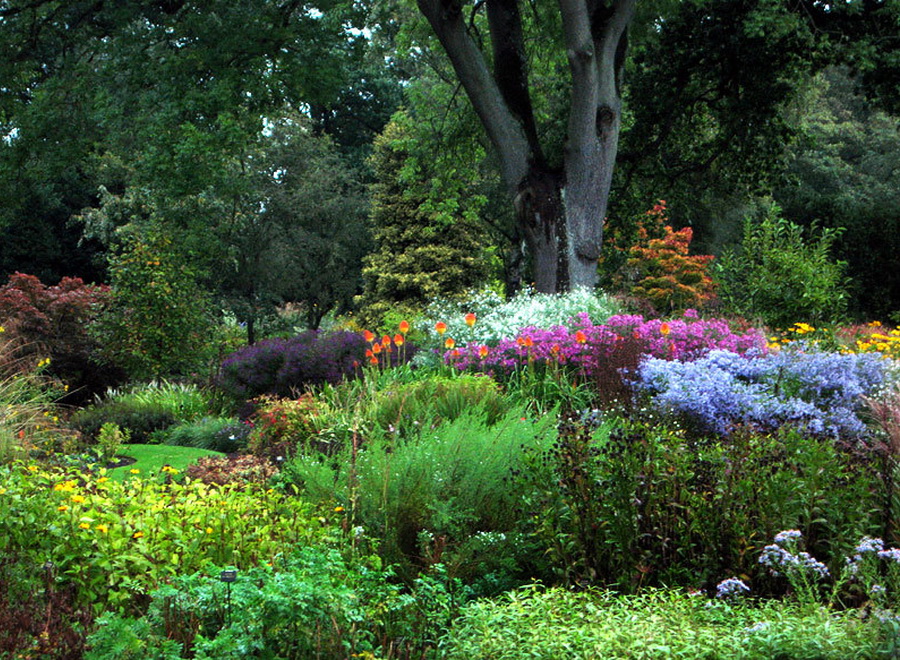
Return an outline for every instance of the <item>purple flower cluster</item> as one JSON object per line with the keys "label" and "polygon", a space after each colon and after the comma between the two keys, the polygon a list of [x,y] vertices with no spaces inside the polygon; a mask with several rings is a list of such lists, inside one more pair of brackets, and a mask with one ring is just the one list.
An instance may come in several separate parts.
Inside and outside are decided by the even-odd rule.
{"label": "purple flower cluster", "polygon": [[784,425],[792,425],[813,435],[859,439],[867,429],[857,414],[860,408],[860,395],[869,394],[885,379],[885,362],[878,355],[783,351],[774,355],[748,351],[741,355],[731,351],[714,350],[692,362],[648,358],[641,363],[634,383],[637,390],[647,395],[652,405],[661,411],[673,414],[687,421],[700,432],[725,436],[738,424],[770,431]]}
{"label": "purple flower cluster", "polygon": [[720,582],[717,586],[717,590],[716,597],[722,599],[738,597],[750,592],[750,588],[741,580],[737,578],[729,578]]}
{"label": "purple flower cluster", "polygon": [[605,323],[594,325],[586,314],[580,314],[571,320],[571,329],[560,325],[545,329],[533,327],[522,328],[514,338],[505,339],[493,346],[487,347],[474,343],[445,352],[444,360],[462,370],[473,370],[500,375],[507,374],[526,364],[556,364],[573,366],[589,377],[601,369],[601,365],[627,342],[637,342],[641,353],[663,359],[686,360],[695,359],[714,349],[723,349],[739,353],[754,350],[763,353],[766,349],[766,337],[759,329],[748,329],[742,332],[734,332],[725,320],[717,319],[700,319],[694,310],[688,310],[682,318],[665,322],[658,319],[646,320],[640,315],[618,315],[610,317]]}
{"label": "purple flower cluster", "polygon": [[320,333],[315,331],[308,331],[287,339],[278,338],[265,340],[232,353],[222,362],[218,384],[219,388],[237,398],[247,399],[264,394],[287,396],[310,385],[337,382],[358,372],[363,361],[366,343],[362,336],[353,332]]}

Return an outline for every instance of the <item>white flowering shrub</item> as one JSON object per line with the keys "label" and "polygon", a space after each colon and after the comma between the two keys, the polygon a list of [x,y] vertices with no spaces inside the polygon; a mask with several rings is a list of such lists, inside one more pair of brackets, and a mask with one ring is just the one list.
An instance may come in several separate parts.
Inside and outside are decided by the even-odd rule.
{"label": "white flowering shrub", "polygon": [[[524,289],[508,301],[490,289],[472,291],[462,298],[453,300],[439,299],[432,302],[416,325],[420,337],[417,344],[423,349],[417,357],[419,363],[433,359],[434,350],[443,350],[446,338],[452,338],[459,347],[471,342],[491,346],[505,339],[515,337],[520,329],[527,327],[546,329],[556,325],[571,327],[570,320],[579,313],[586,313],[595,325],[622,311],[622,306],[617,300],[604,293],[584,288],[580,288],[563,294],[537,294],[531,289]],[[446,331],[440,334],[434,328],[439,322],[446,325]]]}

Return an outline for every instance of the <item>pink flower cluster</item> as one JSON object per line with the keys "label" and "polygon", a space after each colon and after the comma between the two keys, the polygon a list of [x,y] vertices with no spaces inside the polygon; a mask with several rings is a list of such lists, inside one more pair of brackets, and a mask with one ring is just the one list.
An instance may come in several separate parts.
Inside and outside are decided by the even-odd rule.
{"label": "pink flower cluster", "polygon": [[635,344],[643,355],[659,358],[686,361],[697,359],[715,348],[740,353],[755,350],[761,354],[766,352],[766,336],[761,330],[753,328],[736,331],[723,319],[700,319],[695,310],[687,310],[681,318],[664,321],[658,319],[646,320],[640,315],[619,315],[611,317],[604,324],[594,325],[585,313],[572,318],[572,329],[557,325],[547,329],[527,327],[520,330],[515,338],[503,340],[493,347],[473,343],[445,352],[444,360],[462,370],[474,370],[498,375],[510,372],[526,364],[548,364],[571,365],[589,375],[595,371],[626,343]]}

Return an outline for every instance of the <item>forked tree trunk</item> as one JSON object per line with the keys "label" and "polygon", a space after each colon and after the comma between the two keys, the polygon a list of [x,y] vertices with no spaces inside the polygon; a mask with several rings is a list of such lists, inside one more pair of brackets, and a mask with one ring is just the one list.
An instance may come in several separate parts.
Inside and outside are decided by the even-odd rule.
{"label": "forked tree trunk", "polygon": [[416,0],[420,10],[432,26],[499,157],[502,178],[516,210],[516,218],[533,260],[535,287],[542,292],[556,292],[579,286],[593,287],[597,281],[597,265],[601,252],[603,228],[617,150],[621,118],[622,73],[627,45],[627,29],[633,17],[636,0],[558,0],[572,82],[572,101],[568,122],[563,172],[548,169],[537,136],[528,85],[525,47],[518,0],[486,0],[495,65],[493,75],[485,57],[467,31],[462,0]]}

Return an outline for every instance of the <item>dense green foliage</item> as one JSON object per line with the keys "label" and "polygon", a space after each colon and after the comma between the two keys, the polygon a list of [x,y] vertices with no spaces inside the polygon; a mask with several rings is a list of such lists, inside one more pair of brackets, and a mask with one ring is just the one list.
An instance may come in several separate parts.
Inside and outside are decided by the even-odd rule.
{"label": "dense green foliage", "polygon": [[[880,0],[723,0],[562,2],[405,0],[394,2],[234,0],[95,3],[51,0],[0,0],[0,270],[0,380],[0,656],[12,658],[380,658],[627,657],[894,658],[900,648],[900,368],[900,329],[869,320],[897,321],[897,271],[897,3]],[[613,29],[608,89],[587,81],[565,38],[579,13],[595,37],[628,22],[628,42]],[[457,37],[483,54],[484,76],[474,88],[445,50],[451,21]],[[593,279],[599,267],[618,293],[580,287],[559,296],[533,292]],[[619,141],[617,158],[572,164],[599,140]],[[610,206],[603,181],[580,201],[582,172],[612,176]],[[496,94],[487,111],[468,101],[491,88]],[[574,250],[545,258],[572,238]],[[608,240],[598,260],[600,220]],[[585,104],[587,89],[610,92]]]}
{"label": "dense green foliage", "polygon": [[719,284],[718,295],[726,310],[731,313],[761,320],[772,327],[787,328],[800,318],[815,324],[841,321],[846,309],[848,298],[844,276],[846,264],[832,258],[833,246],[839,234],[837,230],[825,228],[810,237],[797,225],[783,219],[779,208],[773,204],[758,222],[749,217],[745,222],[743,237],[739,247],[722,255],[714,267],[714,274]]}

